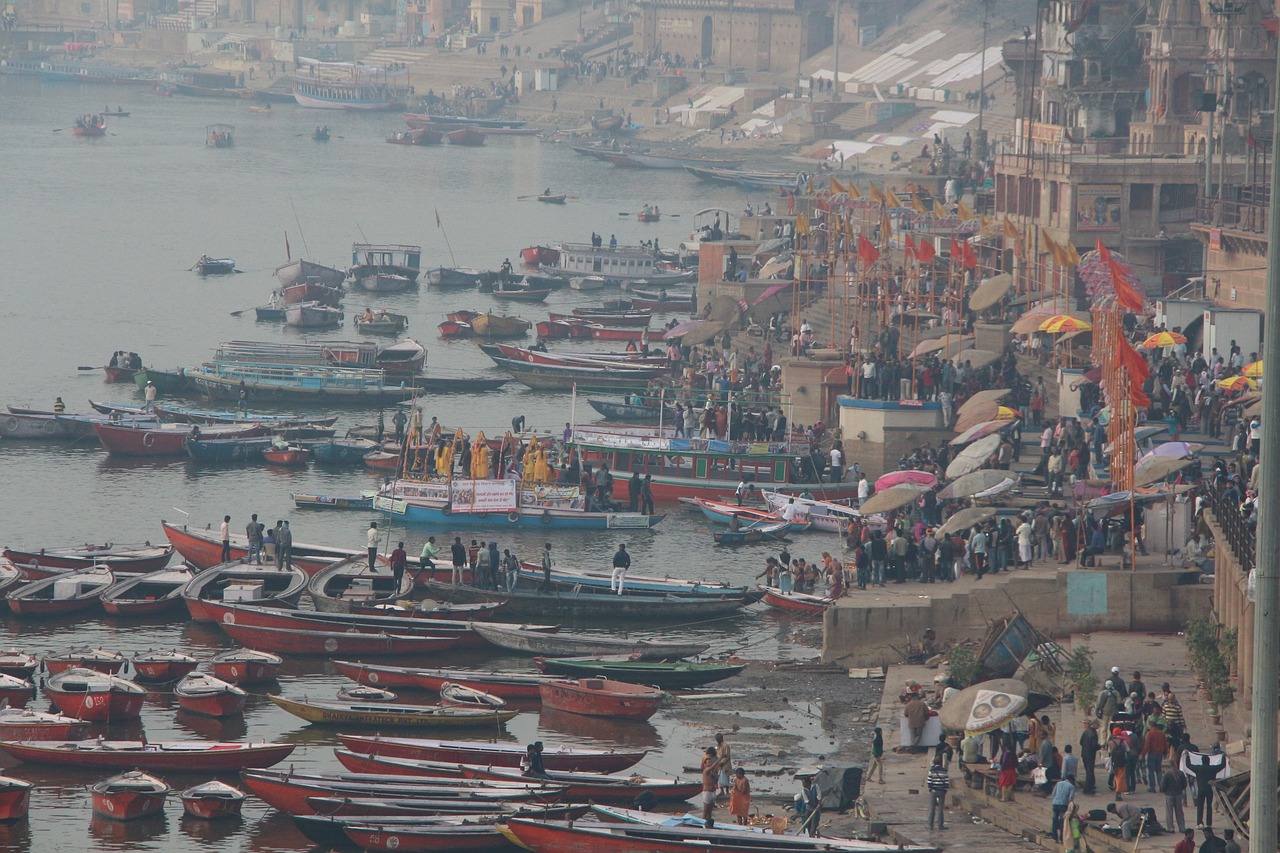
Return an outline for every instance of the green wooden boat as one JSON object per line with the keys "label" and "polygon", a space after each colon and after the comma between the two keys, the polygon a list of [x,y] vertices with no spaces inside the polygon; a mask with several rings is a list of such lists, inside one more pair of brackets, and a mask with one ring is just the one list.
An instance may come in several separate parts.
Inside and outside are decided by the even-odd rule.
{"label": "green wooden boat", "polygon": [[144,389],[148,382],[153,382],[160,395],[178,395],[189,393],[193,390],[193,385],[187,378],[184,371],[180,369],[165,371],[152,368],[144,368],[137,371],[134,375],[134,382],[140,390]]}
{"label": "green wooden boat", "polygon": [[601,676],[618,681],[655,686],[664,689],[690,688],[726,679],[738,674],[745,668],[745,664],[732,664],[724,662],[660,661],[633,660],[628,656],[617,655],[586,658],[553,658],[535,657],[535,664],[545,673],[579,677]]}

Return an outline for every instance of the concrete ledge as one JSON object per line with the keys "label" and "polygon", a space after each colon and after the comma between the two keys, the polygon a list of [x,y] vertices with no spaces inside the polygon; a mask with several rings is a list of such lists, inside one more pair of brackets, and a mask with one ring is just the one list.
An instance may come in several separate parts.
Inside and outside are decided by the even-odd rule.
{"label": "concrete ledge", "polygon": [[1037,629],[1054,638],[1097,631],[1179,632],[1187,620],[1209,612],[1213,589],[1205,585],[1186,583],[1190,576],[1183,569],[1142,568],[1138,571],[1093,570],[1041,565],[1029,571],[1004,572],[978,580],[968,577],[951,584],[910,582],[881,589],[854,590],[825,613],[823,660],[853,667],[881,666],[902,661],[907,644],[918,642],[926,628],[934,628],[940,641],[981,640],[990,621],[1018,608]]}

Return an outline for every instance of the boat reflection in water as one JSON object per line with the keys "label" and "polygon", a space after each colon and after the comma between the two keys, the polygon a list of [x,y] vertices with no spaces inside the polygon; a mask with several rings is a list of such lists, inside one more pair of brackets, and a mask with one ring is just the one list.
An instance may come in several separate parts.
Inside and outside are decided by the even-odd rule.
{"label": "boat reflection in water", "polygon": [[152,842],[166,835],[168,831],[168,820],[162,812],[148,817],[125,821],[108,819],[95,814],[90,822],[90,834],[95,838],[113,847],[131,846],[143,842]]}

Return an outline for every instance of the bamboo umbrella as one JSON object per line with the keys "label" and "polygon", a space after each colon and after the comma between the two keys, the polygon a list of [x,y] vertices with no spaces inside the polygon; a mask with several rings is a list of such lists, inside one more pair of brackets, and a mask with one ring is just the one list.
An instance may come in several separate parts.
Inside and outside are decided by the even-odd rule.
{"label": "bamboo umbrella", "polygon": [[983,522],[995,516],[996,510],[991,507],[973,507],[959,511],[948,518],[936,531],[936,535],[948,535],[969,528],[978,523]]}
{"label": "bamboo umbrella", "polygon": [[1013,277],[1007,273],[1002,273],[982,281],[970,296],[969,304],[972,311],[981,312],[997,304],[1011,288],[1013,284]]}
{"label": "bamboo umbrella", "polygon": [[953,446],[961,446],[1000,431],[1012,425],[1012,420],[1003,418],[985,421],[967,429],[949,442]]}
{"label": "bamboo umbrella", "polygon": [[948,479],[954,479],[982,467],[987,458],[998,448],[1002,440],[999,434],[985,437],[978,440],[960,452],[951,462],[945,472]]}
{"label": "bamboo umbrella", "polygon": [[1148,349],[1155,349],[1169,347],[1179,344],[1183,344],[1187,343],[1187,338],[1179,333],[1165,331],[1161,331],[1151,335],[1142,342],[1142,347]]}
{"label": "bamboo umbrella", "polygon": [[865,515],[887,512],[900,508],[918,499],[922,493],[922,489],[916,486],[901,485],[893,487],[873,495],[859,506],[859,511]]}
{"label": "bamboo umbrella", "polygon": [[963,499],[985,491],[998,485],[1006,479],[1012,479],[1007,472],[993,469],[983,469],[966,474],[956,479],[941,490],[937,496],[941,499]]}
{"label": "bamboo umbrella", "polygon": [[1059,314],[1047,319],[1040,324],[1039,330],[1053,334],[1082,331],[1092,329],[1092,324],[1087,321],[1068,314]]}
{"label": "bamboo umbrella", "polygon": [[997,403],[1011,393],[1011,389],[988,389],[977,392],[964,403],[957,411],[957,417],[962,417],[967,415],[977,407],[993,402]]}
{"label": "bamboo umbrella", "polygon": [[999,728],[1023,712],[1028,703],[1029,689],[1026,683],[1020,679],[995,679],[970,686],[953,695],[940,711],[940,721],[944,729],[952,731],[962,731],[967,735],[982,734]]}

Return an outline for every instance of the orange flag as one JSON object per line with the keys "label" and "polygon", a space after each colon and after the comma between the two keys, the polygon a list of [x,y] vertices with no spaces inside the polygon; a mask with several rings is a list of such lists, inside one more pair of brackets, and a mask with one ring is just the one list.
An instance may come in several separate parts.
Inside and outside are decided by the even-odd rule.
{"label": "orange flag", "polygon": [[966,205],[961,201],[957,201],[957,215],[960,221],[968,221],[975,218],[974,212]]}
{"label": "orange flag", "polygon": [[928,210],[925,205],[922,194],[917,192],[912,194],[912,207],[920,213],[928,213]]}
{"label": "orange flag", "polygon": [[847,192],[844,186],[833,176],[830,179],[830,192],[833,194],[838,194]]}
{"label": "orange flag", "polygon": [[936,218],[943,219],[948,218],[949,214],[943,205],[936,199],[933,201],[933,211]]}
{"label": "orange flag", "polygon": [[886,189],[886,202],[889,207],[898,208],[903,206],[901,200],[892,189]]}
{"label": "orange flag", "polygon": [[1064,254],[1070,265],[1078,265],[1081,260],[1080,256],[1074,245],[1068,242],[1064,248]]}
{"label": "orange flag", "polygon": [[873,201],[883,204],[887,201],[886,197],[881,189],[873,182],[869,182],[868,190],[868,194]]}
{"label": "orange flag", "polygon": [[1021,239],[1021,235],[1016,226],[1006,216],[1002,226],[1004,236],[1013,239]]}

